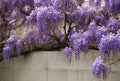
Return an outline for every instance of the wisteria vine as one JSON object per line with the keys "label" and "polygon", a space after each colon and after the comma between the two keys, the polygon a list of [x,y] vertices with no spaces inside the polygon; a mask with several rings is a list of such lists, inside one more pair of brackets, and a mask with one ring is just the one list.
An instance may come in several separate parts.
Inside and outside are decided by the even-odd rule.
{"label": "wisteria vine", "polygon": [[[52,43],[59,46],[59,48],[57,47],[55,48],[61,49],[65,48],[66,59],[70,64],[72,60],[72,54],[75,54],[76,61],[80,59],[80,53],[83,52],[87,52],[90,48],[94,47],[100,51],[100,55],[96,58],[92,66],[93,73],[97,78],[101,78],[101,76],[104,80],[105,78],[109,72],[109,65],[105,64],[105,63],[110,60],[106,60],[110,58],[114,59],[114,57],[118,55],[120,51],[120,0],[67,0],[1,0],[0,3],[0,42],[5,43],[2,50],[3,50],[2,54],[3,54],[4,61],[7,62],[10,56],[16,53],[19,55],[24,51],[31,50],[38,48],[42,45],[45,44],[47,45]],[[16,32],[16,28],[17,28],[21,26],[26,26],[28,27],[26,31],[24,31],[24,34],[20,35],[16,33],[14,33],[10,34],[11,30]],[[20,24],[17,23],[19,22]]]}

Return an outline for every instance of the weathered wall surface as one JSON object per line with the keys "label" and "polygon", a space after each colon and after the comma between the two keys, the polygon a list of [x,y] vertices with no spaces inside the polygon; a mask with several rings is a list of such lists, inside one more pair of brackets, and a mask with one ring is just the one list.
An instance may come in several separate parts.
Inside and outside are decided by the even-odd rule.
{"label": "weathered wall surface", "polygon": [[[99,54],[98,51],[94,51],[92,50],[88,52],[86,56],[84,55],[87,53],[81,53],[81,59],[78,61],[77,61],[74,59],[73,59],[71,64],[67,64],[66,62],[64,53],[59,51],[52,51],[38,52],[34,52],[26,56],[21,56],[11,59],[9,63],[8,64],[0,63],[0,81],[101,81],[97,79],[92,75],[91,66],[95,58]],[[120,63],[117,63],[117,65],[114,65],[112,68],[113,70],[106,81],[120,81]]]}

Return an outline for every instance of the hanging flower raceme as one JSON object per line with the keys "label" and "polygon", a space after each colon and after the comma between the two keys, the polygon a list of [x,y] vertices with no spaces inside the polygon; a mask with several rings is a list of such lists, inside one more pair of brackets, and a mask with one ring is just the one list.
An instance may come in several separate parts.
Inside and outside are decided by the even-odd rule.
{"label": "hanging flower raceme", "polygon": [[31,15],[26,17],[26,21],[27,25],[31,24],[35,24],[36,26],[36,17],[37,13],[36,10],[32,10],[30,14]]}
{"label": "hanging flower raceme", "polygon": [[7,46],[3,48],[3,56],[5,63],[6,63],[12,53],[12,48],[9,46]]}
{"label": "hanging flower raceme", "polygon": [[37,18],[37,27],[39,30],[39,32],[41,39],[42,42],[46,42],[50,41],[51,37],[50,36],[51,32],[54,33],[56,32],[54,31],[62,21],[64,18],[64,17],[61,13],[57,11],[52,7],[43,7],[45,8],[42,7],[38,9]]}
{"label": "hanging flower raceme", "polygon": [[108,33],[107,29],[103,26],[104,27],[97,26],[95,22],[94,21],[90,23],[88,31],[90,33],[89,38],[91,43],[93,44],[94,42],[98,45],[99,44],[102,37],[104,34],[106,36]]}
{"label": "hanging flower raceme", "polygon": [[39,27],[43,24],[45,24],[43,22],[55,25],[56,23],[58,25],[64,18],[64,17],[61,13],[57,11],[52,7],[43,7],[45,8],[41,7],[39,9],[38,7],[37,20],[37,27]]}
{"label": "hanging flower raceme", "polygon": [[[3,49],[3,55],[5,62],[8,60],[11,54],[15,53],[14,50],[18,53],[19,55],[21,52],[22,45],[21,40],[17,39],[17,38],[14,34],[12,35],[7,39]],[[16,49],[17,50],[15,50],[15,49]]]}
{"label": "hanging flower raceme", "polygon": [[10,38],[7,39],[6,44],[13,44],[16,40],[16,39],[15,35],[11,35]]}
{"label": "hanging flower raceme", "polygon": [[98,27],[97,31],[96,29],[95,32],[95,39],[97,46],[99,44],[103,35],[106,36],[108,33],[107,29],[104,27]]}
{"label": "hanging flower raceme", "polygon": [[16,46],[15,44],[16,48],[16,52],[18,53],[19,56],[22,50],[22,41],[18,39],[16,42]]}
{"label": "hanging flower raceme", "polygon": [[109,10],[110,12],[111,13],[115,16],[119,14],[120,12],[120,8],[119,10],[120,6],[120,0],[110,0],[109,4],[110,4]]}
{"label": "hanging flower raceme", "polygon": [[14,34],[12,35],[6,40],[5,47],[8,46],[11,48],[11,52],[12,54],[15,47],[15,44],[17,40],[17,38]]}
{"label": "hanging flower raceme", "polygon": [[80,52],[83,51],[87,51],[89,46],[90,41],[88,36],[90,35],[86,36],[88,33],[84,34],[83,32],[83,34],[80,32],[76,32],[74,33],[69,36],[69,40],[73,50],[75,54],[76,60],[79,60],[80,58]]}
{"label": "hanging flower raceme", "polygon": [[89,31],[91,35],[90,39],[91,41],[95,41],[95,35],[94,37],[95,33],[96,29],[97,31],[98,25],[97,27],[94,21],[93,21],[89,24],[89,28],[88,31]]}
{"label": "hanging flower raceme", "polygon": [[[77,22],[81,21],[82,16],[81,15],[81,7],[78,6],[75,11],[70,14],[68,14],[68,20],[66,20],[70,23],[79,23]],[[82,19],[82,21],[83,21],[83,20]]]}
{"label": "hanging flower raceme", "polygon": [[66,60],[69,64],[71,62],[72,58],[72,48],[70,47],[66,47],[64,51],[65,51],[66,56]]}
{"label": "hanging flower raceme", "polygon": [[30,45],[32,45],[33,32],[33,31],[30,27],[30,30],[29,28],[26,34],[27,40]]}
{"label": "hanging flower raceme", "polygon": [[108,22],[107,27],[108,30],[113,33],[116,33],[119,28],[118,22],[115,18],[111,17]]}
{"label": "hanging flower raceme", "polygon": [[92,66],[92,70],[94,75],[98,78],[101,78],[106,79],[107,75],[109,71],[108,67],[103,63],[103,60],[100,56],[96,58]]}
{"label": "hanging flower raceme", "polygon": [[78,27],[78,25],[83,26],[88,24],[90,20],[94,17],[95,13],[96,10],[94,9],[89,9],[85,6],[77,6],[76,10],[73,10],[75,11],[69,14],[68,15],[68,20],[67,21],[71,23],[75,23]]}
{"label": "hanging flower raceme", "polygon": [[104,59],[106,59],[110,57],[111,55],[110,56],[111,52],[114,57],[118,51],[119,47],[119,42],[118,37],[114,34],[111,33],[106,36],[103,36],[101,39],[99,46],[100,52],[101,57]]}

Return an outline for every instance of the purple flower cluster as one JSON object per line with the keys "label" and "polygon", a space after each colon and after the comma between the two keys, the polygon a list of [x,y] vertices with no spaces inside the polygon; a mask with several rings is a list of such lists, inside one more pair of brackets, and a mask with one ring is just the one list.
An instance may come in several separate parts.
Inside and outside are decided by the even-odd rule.
{"label": "purple flower cluster", "polygon": [[71,47],[67,47],[65,48],[66,60],[69,64],[70,63],[72,59],[72,48]]}
{"label": "purple flower cluster", "polygon": [[71,24],[71,22],[76,24],[79,25],[84,25],[88,23],[90,19],[92,19],[95,14],[95,11],[97,10],[93,9],[87,9],[87,7],[83,6],[79,7],[81,6],[76,6],[78,7],[74,10],[75,11],[70,14],[68,14],[68,20]]}
{"label": "purple flower cluster", "polygon": [[[104,0],[105,4],[104,4],[102,0],[90,0],[86,2],[83,1],[85,0],[0,0],[0,32],[1,30],[0,35],[1,36],[0,40],[5,41],[5,44],[3,50],[3,57],[5,61],[5,63],[12,53],[16,52],[19,56],[21,52],[26,48],[26,52],[30,48],[31,50],[44,44],[48,44],[52,42],[54,42],[54,44],[59,44],[61,48],[65,46],[66,60],[70,63],[72,59],[72,53],[76,54],[75,55],[76,60],[80,60],[80,53],[81,51],[85,52],[90,48],[93,46],[99,48],[100,52],[100,56],[96,58],[95,62],[94,62],[92,67],[93,73],[96,77],[100,78],[101,77],[105,78],[107,74],[108,70],[108,68],[103,62],[103,61],[112,56],[110,55],[112,52],[113,58],[116,54],[116,53],[120,52],[120,29],[119,31],[120,25],[120,13],[120,0]],[[6,31],[11,31],[12,29],[22,25],[18,25],[20,21],[25,19],[26,17],[25,25],[29,25],[27,26],[30,27],[25,33],[21,39],[20,37],[22,36],[17,36],[17,33],[12,34],[7,40],[5,40],[7,36],[4,35],[4,30],[6,35],[10,33]],[[24,25],[23,21],[22,26]]]}
{"label": "purple flower cluster", "polygon": [[9,36],[11,37],[7,39],[6,44],[11,44],[15,42],[16,40],[16,39],[15,35],[11,35],[13,36]]}
{"label": "purple flower cluster", "polygon": [[110,54],[110,52],[114,52],[112,53],[114,57],[116,55],[116,51],[117,53],[120,46],[119,45],[119,41],[117,36],[111,33],[106,36],[103,36],[101,39],[99,46],[100,52],[101,57],[104,59],[109,58]]}
{"label": "purple flower cluster", "polygon": [[120,6],[120,0],[110,0],[109,5],[110,5],[109,10],[113,15],[118,15],[120,12],[120,8],[119,10]]}
{"label": "purple flower cluster", "polygon": [[[70,44],[75,54],[77,60],[78,59],[80,58],[80,55],[79,55],[81,51],[87,51],[89,47],[90,44],[94,44],[95,42],[96,46],[97,44],[98,46],[101,41],[101,39],[103,36],[107,36],[108,34],[108,32],[106,28],[104,27],[100,27],[95,25],[97,24],[93,21],[94,22],[91,22],[87,31],[79,30],[80,31],[75,30],[74,32],[69,35],[69,38]],[[104,47],[103,50],[105,50]]]}
{"label": "purple flower cluster", "polygon": [[36,17],[37,13],[36,10],[32,10],[29,17],[28,15],[26,18],[27,25],[32,24],[36,24]]}
{"label": "purple flower cluster", "polygon": [[89,37],[89,41],[90,39],[91,43],[95,43],[94,42],[98,45],[99,44],[102,37],[104,34],[106,36],[108,33],[107,29],[104,27],[97,26],[95,22],[94,21],[90,23],[88,31],[90,33]]}
{"label": "purple flower cluster", "polygon": [[18,54],[19,56],[22,50],[22,41],[21,40],[17,40],[16,43],[15,47],[16,45],[16,51]]}
{"label": "purple flower cluster", "polygon": [[96,37],[95,35],[97,35],[96,32],[98,29],[98,25],[97,27],[94,21],[92,21],[89,25],[88,31],[90,35],[89,34],[89,38],[90,42],[94,43],[96,40],[95,36]]}
{"label": "purple flower cluster", "polygon": [[[34,31],[30,28],[31,29],[27,29],[29,30],[24,34],[22,38],[20,38],[16,35],[14,35],[15,33],[14,34],[9,37],[11,38],[8,38],[5,44],[5,48],[4,46],[3,51],[4,60],[7,60],[10,56],[12,53],[17,53],[19,56],[22,51],[22,47],[24,50],[24,48],[28,49],[30,47],[32,51],[32,47],[34,47],[36,42],[35,41],[35,37],[36,39],[37,35],[33,33],[36,33],[36,31]],[[39,44],[38,41],[37,44]]]}
{"label": "purple flower cluster", "polygon": [[97,44],[99,44],[101,39],[104,34],[105,37],[108,33],[107,29],[104,27],[98,27],[97,31],[96,29],[95,32],[95,40]]}
{"label": "purple flower cluster", "polygon": [[77,5],[76,5],[74,0],[55,0],[54,4],[53,5],[55,9],[61,12],[66,13],[70,13],[74,11],[76,9]]}
{"label": "purple flower cluster", "polygon": [[20,54],[22,50],[20,49],[23,47],[22,43],[23,42],[14,35],[11,35],[10,38],[8,38],[3,49],[3,56],[5,61],[7,61],[10,56],[14,51],[15,49],[17,53]]}
{"label": "purple flower cluster", "polygon": [[95,16],[94,20],[96,24],[96,25],[103,26],[105,23],[105,17],[102,15],[97,15],[99,16]]}
{"label": "purple flower cluster", "polygon": [[113,33],[116,33],[119,27],[118,22],[115,18],[111,17],[108,22],[107,27],[108,30]]}
{"label": "purple flower cluster", "polygon": [[51,24],[55,25],[60,23],[64,18],[62,14],[54,9],[53,7],[47,7],[49,8],[45,7],[45,8],[42,7],[38,9],[37,18],[37,23],[38,27],[41,27],[38,25],[42,25],[43,23],[41,22],[46,22],[44,23],[48,24],[46,23]]}
{"label": "purple flower cluster", "polygon": [[[33,6],[34,2],[34,0],[0,0],[1,5],[0,8],[0,12],[1,10],[3,15],[4,13],[6,16],[6,18],[10,18],[12,14],[15,10],[19,12],[19,14],[22,14],[19,16],[26,15],[23,13],[21,13],[21,9],[25,9],[25,6],[28,5]],[[25,13],[27,12],[23,10]],[[30,10],[31,12],[31,9]],[[17,15],[18,15],[18,14],[17,13]]]}
{"label": "purple flower cluster", "polygon": [[70,14],[68,14],[68,20],[70,23],[73,22],[74,22],[74,23],[79,21],[81,17],[81,8],[79,7],[76,8],[78,9],[74,10],[76,11]]}
{"label": "purple flower cluster", "polygon": [[90,31],[92,36],[95,34],[95,30],[97,30],[98,26],[96,26],[96,24],[93,20],[89,25],[89,29],[88,30]]}
{"label": "purple flower cluster", "polygon": [[108,33],[107,29],[104,27],[100,27],[96,26],[95,22],[93,22],[95,21],[91,22],[87,31],[79,30],[80,31],[75,31],[70,35],[69,36],[69,40],[72,48],[75,54],[77,60],[78,59],[80,58],[80,55],[79,55],[81,51],[87,51],[89,47],[90,44],[93,43],[91,44],[96,43],[98,46],[100,42],[103,35],[106,36]]}
{"label": "purple flower cluster", "polygon": [[34,5],[35,7],[46,6],[50,6],[52,4],[51,0],[34,0]]}
{"label": "purple flower cluster", "polygon": [[46,8],[40,7],[42,8],[39,8],[37,15],[37,27],[39,30],[39,34],[40,32],[39,36],[40,34],[42,38],[41,39],[43,40],[40,40],[44,42],[47,41],[45,42],[49,41],[51,32],[50,31],[54,32],[52,31],[56,29],[57,29],[58,25],[61,23],[64,18],[64,16],[53,8],[54,7],[47,7],[49,8],[45,7]]}
{"label": "purple flower cluster", "polygon": [[94,75],[98,78],[101,78],[106,79],[108,72],[109,71],[107,66],[103,63],[103,60],[99,55],[95,60],[92,66],[92,70]]}
{"label": "purple flower cluster", "polygon": [[3,57],[5,62],[5,64],[12,53],[12,48],[9,46],[7,46],[3,48]]}
{"label": "purple flower cluster", "polygon": [[76,39],[78,40],[74,41],[74,43],[73,47],[76,58],[76,60],[79,60],[80,56],[81,55],[79,55],[81,51],[87,51],[88,49],[89,44],[89,40],[85,38],[79,38],[81,39]]}
{"label": "purple flower cluster", "polygon": [[76,60],[79,60],[80,56],[80,52],[83,51],[87,51],[88,49],[89,44],[89,40],[87,36],[85,35],[87,34],[83,34],[80,32],[76,32],[70,35],[72,36],[69,36],[69,39],[71,44],[76,57]]}

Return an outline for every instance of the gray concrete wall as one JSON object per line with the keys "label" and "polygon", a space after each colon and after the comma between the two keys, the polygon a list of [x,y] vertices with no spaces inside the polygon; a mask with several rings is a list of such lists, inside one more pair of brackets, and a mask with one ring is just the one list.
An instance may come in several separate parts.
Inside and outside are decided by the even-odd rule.
{"label": "gray concrete wall", "polygon": [[[76,61],[73,57],[73,60],[71,64],[67,64],[66,62],[64,53],[59,51],[53,51],[37,52],[33,52],[26,56],[21,56],[14,58],[12,58],[8,64],[4,64],[2,61],[0,64],[0,81],[103,81],[97,79],[92,75],[91,66],[96,56],[98,56],[99,53],[100,52],[91,50],[87,54],[85,53],[81,53],[81,57],[79,61]],[[113,70],[106,81],[120,81],[120,63],[117,63],[117,65],[114,65],[112,68]]]}

